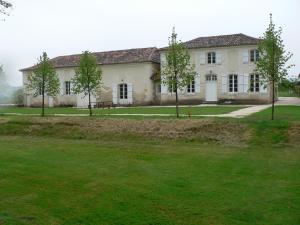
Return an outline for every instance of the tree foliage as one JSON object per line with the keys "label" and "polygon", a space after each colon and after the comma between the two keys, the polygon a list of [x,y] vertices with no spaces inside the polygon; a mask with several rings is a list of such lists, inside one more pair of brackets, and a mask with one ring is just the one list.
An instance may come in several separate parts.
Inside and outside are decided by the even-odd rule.
{"label": "tree foliage", "polygon": [[9,2],[2,0],[0,0],[0,13],[3,14],[8,15],[7,10],[7,9],[12,8],[12,4]]}
{"label": "tree foliage", "polygon": [[47,95],[53,97],[57,96],[60,90],[60,84],[58,76],[55,69],[52,65],[49,58],[48,59],[47,53],[44,52],[42,56],[38,59],[38,62],[33,72],[29,75],[28,80],[28,84],[27,86],[29,90],[33,92],[34,96],[42,95],[42,116],[44,116],[45,99],[45,95]]}
{"label": "tree foliage", "polygon": [[191,81],[196,75],[195,69],[194,71],[195,66],[191,64],[190,54],[182,42],[177,40],[177,35],[174,28],[171,36],[169,39],[169,45],[167,50],[165,54],[166,56],[166,61],[162,63],[162,68],[161,72],[162,82],[167,85],[171,87],[175,91],[176,99],[176,114],[179,118],[179,112],[178,105],[179,99],[178,94],[178,90],[183,90]]}
{"label": "tree foliage", "polygon": [[294,65],[286,65],[288,61],[292,56],[291,52],[286,52],[281,36],[282,30],[280,27],[277,31],[272,19],[272,14],[270,14],[270,22],[269,26],[263,36],[262,40],[259,45],[259,49],[260,57],[256,64],[256,71],[262,76],[263,80],[271,85],[272,95],[272,120],[274,119],[274,115],[275,107],[274,107],[276,92],[276,88],[279,82],[288,75],[288,69]]}
{"label": "tree foliage", "polygon": [[98,65],[97,60],[94,56],[93,54],[88,51],[84,51],[80,59],[79,67],[76,69],[74,78],[72,80],[73,87],[72,89],[75,94],[78,94],[83,93],[85,98],[87,95],[89,99],[89,105],[88,105],[90,113],[90,116],[92,116],[91,97],[91,95],[96,95],[97,90],[99,90],[101,86],[102,82],[102,72]]}

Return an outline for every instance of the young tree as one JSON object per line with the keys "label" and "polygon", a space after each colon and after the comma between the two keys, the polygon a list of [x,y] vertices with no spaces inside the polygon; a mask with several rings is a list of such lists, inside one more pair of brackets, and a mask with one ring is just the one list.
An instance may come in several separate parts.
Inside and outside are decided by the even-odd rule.
{"label": "young tree", "polygon": [[12,8],[12,4],[6,1],[2,0],[0,0],[0,13],[3,14],[8,15],[7,10],[7,9]]}
{"label": "young tree", "polygon": [[89,104],[88,106],[90,114],[90,116],[92,116],[91,95],[96,93],[99,88],[100,90],[102,78],[102,72],[97,63],[97,61],[93,54],[88,51],[84,51],[80,59],[79,67],[76,70],[75,75],[72,81],[73,87],[72,89],[75,94],[78,94],[83,93],[85,98],[87,95],[89,99]]}
{"label": "young tree", "polygon": [[260,57],[256,64],[256,70],[262,77],[264,81],[271,85],[272,97],[272,120],[274,120],[275,104],[276,88],[278,84],[282,79],[286,77],[288,73],[288,69],[294,65],[286,65],[287,61],[292,57],[291,53],[285,51],[283,41],[281,37],[282,31],[280,27],[277,31],[272,19],[272,14],[270,14],[270,22],[269,26],[264,34],[264,35],[258,49],[260,54]]}
{"label": "young tree", "polygon": [[42,56],[38,59],[38,63],[35,68],[33,72],[28,78],[28,88],[29,90],[34,92],[34,96],[42,95],[42,112],[41,116],[45,116],[45,95],[47,94],[48,96],[55,97],[59,93],[60,89],[60,84],[59,79],[54,68],[50,62],[48,57],[46,53],[44,52]]}
{"label": "young tree", "polygon": [[179,106],[178,108],[179,101],[178,90],[183,90],[191,81],[196,76],[196,72],[194,70],[194,65],[191,64],[190,59],[190,55],[185,47],[182,42],[177,40],[177,35],[174,27],[173,29],[172,35],[169,39],[169,46],[166,52],[166,61],[162,63],[162,70],[161,72],[162,82],[167,85],[175,92],[176,98],[176,113],[177,119],[179,116]]}

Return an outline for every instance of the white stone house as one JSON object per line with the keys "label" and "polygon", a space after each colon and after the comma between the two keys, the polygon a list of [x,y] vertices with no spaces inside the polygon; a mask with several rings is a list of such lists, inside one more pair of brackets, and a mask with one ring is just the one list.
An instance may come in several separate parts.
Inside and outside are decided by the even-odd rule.
{"label": "white stone house", "polygon": [[[199,104],[203,102],[225,102],[248,103],[267,103],[271,101],[271,96],[268,85],[262,83],[261,77],[255,73],[255,61],[259,58],[257,47],[260,39],[247,36],[243,34],[234,34],[232,35],[227,35],[207,37],[201,37],[184,43],[188,49],[197,74],[194,80],[184,90],[180,91],[179,99],[182,104]],[[158,49],[154,47],[152,48],[146,48],[94,53],[101,67],[103,74],[103,87],[98,92],[97,96],[93,96],[93,102],[111,102],[116,105],[155,105],[174,104],[175,100],[175,96],[171,87],[161,84],[159,77],[160,65],[164,63],[167,48]],[[68,56],[61,56],[50,60],[56,69],[61,83],[61,94],[53,99],[48,97],[45,103],[51,106],[68,106],[87,107],[88,103],[86,98],[81,95],[76,95],[72,94],[71,80],[75,73],[75,69],[80,59],[80,55],[72,55]],[[33,97],[32,93],[27,91],[26,87],[28,76],[32,71],[34,67],[22,69],[25,92],[25,106],[37,106],[41,104],[41,97]]]}
{"label": "white stone house", "polygon": [[[271,98],[268,85],[262,82],[261,77],[255,73],[255,62],[259,57],[257,46],[261,40],[256,38],[250,37],[243,34],[236,34],[232,35],[227,35],[207,37],[202,37],[183,43],[188,50],[191,56],[191,60],[195,67],[197,74],[194,81],[184,90],[180,94],[180,98],[182,103],[217,102],[221,102],[254,103],[265,103],[270,102]],[[165,104],[174,102],[174,94],[171,93],[170,88],[163,85],[161,91],[161,102]],[[163,65],[167,48],[160,49],[161,63]]]}
{"label": "white stone house", "polygon": [[[97,96],[92,96],[92,101],[94,105],[97,102],[111,102],[115,105],[144,105],[153,104],[155,99],[154,84],[152,80],[153,74],[157,73],[160,67],[159,58],[159,53],[157,48],[142,48],[140,49],[134,49],[115,51],[94,53],[94,54],[98,61],[102,71],[102,89],[98,91]],[[88,107],[88,98],[82,95],[76,95],[72,93],[72,85],[71,81],[75,74],[75,69],[80,61],[80,55],[71,55],[69,56],[60,56],[50,60],[55,67],[59,77],[61,86],[60,90],[60,95],[53,99],[50,97],[46,97],[46,103],[50,106],[67,106]],[[26,106],[39,106],[41,103],[41,96],[35,97],[26,89],[29,74],[31,74],[34,67],[29,67],[31,68],[22,69],[23,77],[23,83],[25,90],[24,102]]]}

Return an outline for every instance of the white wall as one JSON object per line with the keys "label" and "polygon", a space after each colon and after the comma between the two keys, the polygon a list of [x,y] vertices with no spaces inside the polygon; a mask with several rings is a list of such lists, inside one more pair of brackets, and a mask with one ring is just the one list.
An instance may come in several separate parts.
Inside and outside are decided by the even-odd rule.
{"label": "white wall", "polygon": [[[145,63],[117,64],[101,66],[102,72],[102,88],[97,93],[97,95],[92,97],[94,101],[113,101],[112,90],[114,86],[123,83],[132,84],[132,96],[133,104],[140,105],[152,104],[155,96],[154,83],[151,78],[155,71],[159,70],[159,65],[157,64],[145,62]],[[56,70],[59,77],[60,83],[60,94],[53,100],[54,106],[74,105],[80,107],[88,107],[88,101],[86,96],[84,99],[82,94],[78,95],[65,95],[65,81],[71,81],[75,74],[75,68],[59,68]],[[24,98],[25,98],[25,105],[30,106],[37,106],[41,104],[41,96],[33,97],[33,94],[26,89],[27,78],[30,72],[23,72],[23,84],[26,91]],[[46,105],[48,104],[48,100],[46,98]]]}
{"label": "white wall", "polygon": [[[250,50],[258,47],[256,46],[238,46],[236,47],[223,47],[213,48],[193,49],[189,50],[191,56],[191,60],[195,67],[196,72],[200,75],[200,93],[196,93],[192,96],[185,93],[180,93],[180,99],[183,101],[191,101],[200,103],[201,101],[205,101],[206,85],[206,75],[211,73],[216,74],[218,78],[217,83],[217,92],[218,100],[242,100],[249,101],[266,102],[270,101],[270,94],[268,90],[260,93],[251,93],[247,91],[233,94],[226,91],[227,92],[222,91],[222,76],[226,76],[226,77],[230,74],[236,74],[247,77],[250,74],[254,72],[255,68],[255,64],[252,62],[250,62]],[[207,52],[216,52],[217,55],[221,60],[215,64],[207,64]],[[161,98],[163,103],[174,101],[175,96],[169,93],[165,93],[167,94],[162,94]],[[243,62],[243,56],[245,51],[249,52],[249,59],[247,63]],[[165,58],[164,53],[162,52],[161,57],[162,61]],[[203,62],[203,55],[205,58],[205,62]]]}

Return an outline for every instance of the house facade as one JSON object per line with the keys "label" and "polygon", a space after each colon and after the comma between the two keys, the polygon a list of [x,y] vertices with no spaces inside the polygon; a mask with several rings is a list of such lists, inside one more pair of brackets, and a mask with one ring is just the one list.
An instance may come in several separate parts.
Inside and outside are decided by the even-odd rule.
{"label": "house facade", "polygon": [[[255,63],[259,57],[257,46],[260,40],[243,34],[236,34],[232,35],[227,35],[208,37],[201,37],[184,43],[191,56],[192,63],[194,64],[197,75],[185,89],[179,91],[179,99],[181,104],[194,104],[219,102],[254,103],[267,103],[271,101],[271,95],[268,84],[264,83],[259,75],[255,73]],[[93,102],[111,102],[115,105],[161,105],[174,104],[175,100],[174,89],[161,82],[159,74],[160,68],[165,62],[165,56],[167,48],[142,48],[117,51],[94,53],[102,70],[102,87],[93,98]],[[52,59],[51,62],[56,69],[60,80],[61,87],[61,91],[60,95],[54,98],[48,97],[45,102],[50,106],[68,106],[87,107],[89,101],[82,95],[73,95],[71,81],[75,73],[75,69],[79,63],[80,55],[72,55],[70,56],[62,56]],[[25,92],[25,106],[39,106],[41,103],[41,97],[35,97],[26,89],[28,77],[31,73],[34,67],[22,69]]]}

